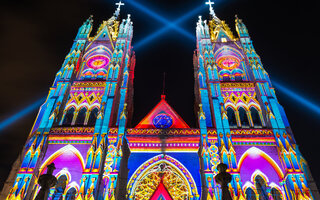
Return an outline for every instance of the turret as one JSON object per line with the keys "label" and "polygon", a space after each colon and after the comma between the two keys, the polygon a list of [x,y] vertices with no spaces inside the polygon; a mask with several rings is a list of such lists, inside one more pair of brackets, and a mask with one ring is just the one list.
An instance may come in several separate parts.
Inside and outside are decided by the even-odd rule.
{"label": "turret", "polygon": [[79,29],[76,37],[76,40],[83,39],[88,39],[89,36],[92,29],[93,18],[92,14],[83,24]]}

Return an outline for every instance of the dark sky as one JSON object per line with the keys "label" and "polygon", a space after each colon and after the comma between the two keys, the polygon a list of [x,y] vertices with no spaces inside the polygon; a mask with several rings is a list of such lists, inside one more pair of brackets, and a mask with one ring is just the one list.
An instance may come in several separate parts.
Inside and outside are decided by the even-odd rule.
{"label": "dark sky", "polygon": [[[95,32],[102,20],[110,18],[115,8],[113,0],[80,0],[30,1],[16,1],[8,0],[1,3],[0,10],[1,23],[0,36],[1,47],[0,52],[1,63],[0,68],[0,84],[2,92],[0,100],[0,122],[40,98],[46,95],[53,80],[72,44],[78,29],[90,14],[94,15]],[[237,0],[216,0],[215,11],[219,18],[226,21],[234,32],[234,15],[238,14],[243,20],[249,30],[254,46],[271,78],[282,83],[293,91],[316,103],[320,102],[318,50],[319,42],[318,11],[313,1],[303,1],[297,2],[286,0],[277,1]],[[191,126],[195,126],[195,119],[193,111],[194,91],[193,67],[192,60],[196,43],[186,38],[174,30],[170,30],[136,51],[136,59],[134,102],[134,124],[138,123],[159,101],[162,90],[162,75],[166,71],[166,90],[167,100],[186,122]],[[314,177],[320,186],[320,162],[318,158],[320,134],[318,126],[320,119],[316,113],[277,90],[277,95],[287,114],[299,147],[309,164]],[[20,121],[0,132],[0,189],[7,176],[12,164],[21,150],[34,121],[37,110]],[[135,0],[170,20],[174,21],[204,2],[204,0]],[[121,10],[122,17],[130,12],[134,25],[133,45],[148,35],[165,25],[127,3]],[[180,24],[182,28],[195,35],[195,26],[199,13],[208,19],[208,9],[204,10]]]}

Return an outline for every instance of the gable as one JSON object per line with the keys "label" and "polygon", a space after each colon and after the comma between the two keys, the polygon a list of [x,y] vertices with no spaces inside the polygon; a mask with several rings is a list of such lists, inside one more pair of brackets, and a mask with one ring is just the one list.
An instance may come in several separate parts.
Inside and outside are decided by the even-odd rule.
{"label": "gable", "polygon": [[167,102],[165,99],[165,95],[161,95],[161,101],[154,107],[152,111],[148,113],[146,117],[142,120],[140,122],[135,128],[158,128],[162,129],[167,128],[189,128],[189,127],[186,123]]}
{"label": "gable", "polygon": [[171,196],[168,191],[164,185],[162,180],[161,180],[158,186],[153,194],[150,199],[151,200],[173,200]]}

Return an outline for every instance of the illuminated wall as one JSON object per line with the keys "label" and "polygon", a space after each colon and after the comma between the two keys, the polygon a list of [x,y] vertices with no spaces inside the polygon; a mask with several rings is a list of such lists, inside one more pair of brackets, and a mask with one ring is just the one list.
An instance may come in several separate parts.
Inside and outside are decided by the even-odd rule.
{"label": "illuminated wall", "polygon": [[[308,185],[311,178],[308,174],[306,164],[296,144],[283,109],[276,98],[275,91],[259,57],[254,48],[246,27],[241,19],[236,18],[235,23],[238,36],[234,35],[226,23],[215,15],[212,6],[213,2],[208,1],[211,16],[210,20],[203,20],[200,16],[197,25],[197,48],[195,52],[194,69],[196,80],[195,84],[196,105],[198,105],[198,117],[201,134],[200,150],[202,158],[203,174],[202,188],[208,188],[202,194],[205,199],[221,199],[219,185],[213,180],[216,173],[216,159],[228,165],[228,171],[233,177],[229,187],[233,199],[315,199],[319,192],[315,189],[313,195]],[[216,130],[215,134],[209,134],[207,130]]]}
{"label": "illuminated wall", "polygon": [[215,181],[218,164],[222,162],[228,165],[228,172],[233,176],[228,188],[234,200],[288,200],[317,199],[308,186],[310,179],[307,164],[297,147],[283,109],[277,100],[274,89],[259,57],[254,49],[246,27],[240,19],[235,19],[238,36],[234,36],[227,24],[216,16],[209,1],[211,20],[204,20],[200,17],[196,27],[197,47],[194,57],[195,89],[195,104],[198,121],[198,127],[190,127],[167,101],[165,95],[161,96],[157,105],[134,127],[128,126],[132,117],[133,97],[133,83],[135,59],[131,44],[133,26],[130,15],[121,20],[119,15],[121,3],[117,3],[118,7],[112,18],[102,22],[96,34],[91,34],[93,20],[91,16],[80,28],[73,45],[56,77],[45,102],[40,108],[37,118],[25,145],[22,163],[6,199],[34,199],[40,189],[37,181],[40,175],[45,174],[48,165],[54,163],[56,168],[53,174],[58,180],[57,185],[50,189],[49,199],[56,200],[113,200],[118,199],[141,200],[187,200],[221,200],[221,188]]}

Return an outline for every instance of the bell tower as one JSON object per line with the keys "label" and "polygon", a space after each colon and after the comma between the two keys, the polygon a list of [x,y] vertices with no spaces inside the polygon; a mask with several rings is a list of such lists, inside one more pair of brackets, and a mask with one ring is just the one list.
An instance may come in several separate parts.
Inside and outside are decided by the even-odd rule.
{"label": "bell tower", "polygon": [[[252,191],[261,189],[253,185],[258,183],[270,188],[263,193],[254,195],[264,195],[264,198],[283,199],[284,195],[280,198],[282,192],[289,199],[314,199],[307,185],[311,176],[307,177],[307,165],[298,149],[283,108],[279,103],[276,97],[275,90],[261,61],[260,56],[256,53],[247,29],[242,20],[236,16],[235,25],[236,23],[237,37],[233,34],[226,22],[218,18],[213,9],[213,2],[208,0],[210,19],[204,21],[200,15],[196,28],[197,48],[194,54],[194,64],[195,86],[196,106],[198,113],[198,119],[201,132],[200,160],[202,164],[201,168],[202,178],[203,195],[211,199],[220,195],[213,177],[216,173],[216,166],[211,155],[213,149],[218,149],[219,161],[228,165],[228,170],[232,175],[233,179],[230,185],[230,192],[235,199],[243,199],[249,196],[253,196]],[[273,151],[276,157],[272,158],[279,167],[277,184],[282,188],[279,192],[265,181],[261,183],[261,177],[268,177],[260,174],[269,173],[262,170],[262,166],[256,165],[255,171],[245,170],[241,166],[246,153],[264,154],[263,148]],[[261,147],[267,145],[251,141],[258,135],[264,141],[270,140],[271,135],[275,144],[268,147]],[[215,129],[217,133],[216,137],[208,135],[209,129]],[[251,180],[246,178],[249,174],[253,176]],[[253,178],[255,173],[259,178]]]}
{"label": "bell tower", "polygon": [[[117,181],[119,164],[121,160],[121,149],[109,149],[107,144],[114,143],[121,147],[123,140],[124,128],[131,118],[132,109],[133,77],[135,58],[131,43],[134,28],[129,14],[125,19],[120,20],[120,9],[124,4],[120,1],[117,5],[115,13],[109,19],[102,22],[95,34],[91,34],[93,23],[93,16],[89,17],[79,29],[71,49],[57,74],[48,96],[41,108],[23,151],[24,157],[7,199],[33,199],[39,190],[37,180],[40,175],[45,173],[47,165],[54,163],[56,168],[54,174],[58,180],[58,184],[50,192],[49,196],[53,199],[74,199],[77,195],[77,199],[100,199],[113,194]],[[114,141],[110,141],[108,135],[111,127],[118,130]],[[114,166],[105,166],[105,160],[114,161]],[[114,152],[113,156],[109,158],[110,150]]]}

